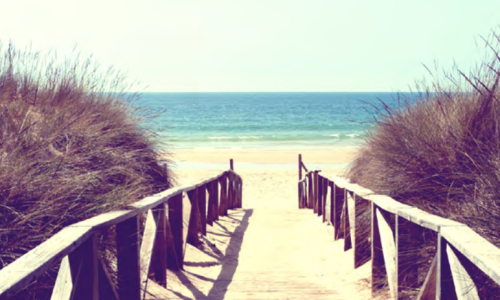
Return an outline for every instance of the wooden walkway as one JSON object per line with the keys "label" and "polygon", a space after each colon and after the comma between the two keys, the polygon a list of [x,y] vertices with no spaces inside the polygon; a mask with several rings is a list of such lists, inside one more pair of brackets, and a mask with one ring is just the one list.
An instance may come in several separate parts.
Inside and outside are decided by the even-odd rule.
{"label": "wooden walkway", "polygon": [[368,283],[370,268],[353,270],[353,253],[343,252],[343,242],[333,243],[333,235],[321,222],[319,218],[312,215],[311,211],[293,209],[289,210],[267,209],[256,207],[251,218],[238,259],[238,266],[226,293],[226,299],[370,299],[370,291]]}
{"label": "wooden walkway", "polygon": [[[243,190],[244,205],[243,209],[232,211],[213,226],[207,228],[207,241],[216,245],[199,250],[189,245],[186,254],[185,272],[168,273],[168,291],[159,288],[154,291],[157,296],[150,299],[320,299],[370,299],[371,293],[369,282],[370,274],[370,263],[354,270],[352,250],[343,252],[343,241],[333,242],[333,227],[325,225],[311,210],[300,210],[296,208],[295,194],[292,190],[278,197],[272,191],[272,184],[252,184],[253,178],[242,176],[247,188]],[[291,183],[295,180],[295,176],[290,178]]]}
{"label": "wooden walkway", "polygon": [[[199,173],[203,179],[149,196],[132,204],[125,209],[106,213],[68,226],[0,271],[0,300],[11,298],[35,281],[41,275],[59,264],[51,299],[119,299],[124,300],[165,299],[370,299],[372,289],[379,299],[404,299],[417,296],[421,299],[497,299],[500,289],[500,250],[464,224],[430,214],[324,172],[310,171],[297,183],[294,170],[250,170],[235,174],[231,160],[229,170],[210,176]],[[116,225],[116,264],[105,265],[99,249],[98,232]],[[332,227],[324,223],[329,220],[334,223],[336,236],[345,239],[334,243]],[[117,284],[111,276],[109,270],[116,271]],[[144,216],[146,220],[143,229],[139,224]],[[299,155],[299,169],[305,168]],[[242,190],[242,176],[246,186]]]}

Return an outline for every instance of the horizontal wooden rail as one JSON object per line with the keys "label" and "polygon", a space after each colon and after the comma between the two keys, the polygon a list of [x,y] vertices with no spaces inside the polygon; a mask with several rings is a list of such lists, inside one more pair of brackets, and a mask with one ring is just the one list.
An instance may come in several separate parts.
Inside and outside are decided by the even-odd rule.
{"label": "horizontal wooden rail", "polygon": [[[353,249],[353,265],[355,269],[371,260],[372,290],[375,294],[383,286],[389,286],[390,298],[399,299],[407,298],[408,292],[419,290],[417,299],[481,299],[475,282],[471,277],[471,265],[475,266],[500,287],[500,249],[489,242],[464,224],[431,214],[417,208],[399,202],[387,196],[376,194],[370,190],[349,182],[346,178],[330,175],[320,171],[308,171],[303,179],[301,175],[298,182],[299,208],[309,208],[334,227],[334,240],[344,238],[344,250]],[[425,273],[425,277],[419,276],[419,262],[410,254],[420,248],[425,229],[435,233],[436,241],[434,246],[436,254]],[[303,165],[302,158],[299,154],[299,165]],[[425,278],[422,283],[418,278]]]}
{"label": "horizontal wooden rail", "polygon": [[[183,268],[186,243],[198,244],[200,235],[206,235],[206,225],[218,220],[219,216],[227,215],[227,209],[242,208],[242,178],[233,171],[233,160],[228,170],[190,185],[172,188],[133,203],[123,210],[108,212],[68,226],[0,271],[0,299],[9,299],[22,289],[26,288],[38,277],[46,272],[57,263],[61,263],[51,299],[131,299],[138,300],[143,298],[147,283],[153,274],[156,281],[166,287],[166,268],[176,270]],[[98,251],[96,236],[97,230],[110,227],[116,226],[117,267],[118,281],[117,286],[113,283]],[[143,232],[139,232],[139,216],[145,214],[146,218]]]}

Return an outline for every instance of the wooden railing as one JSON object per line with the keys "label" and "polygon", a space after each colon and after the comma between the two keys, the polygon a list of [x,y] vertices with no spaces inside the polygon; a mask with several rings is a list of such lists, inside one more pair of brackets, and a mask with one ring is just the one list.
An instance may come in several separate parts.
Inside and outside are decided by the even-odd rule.
{"label": "wooden railing", "polygon": [[[311,209],[334,227],[334,240],[344,238],[344,251],[353,248],[353,266],[356,268],[371,260],[371,278],[372,292],[377,294],[382,286],[389,286],[390,297],[394,299],[406,298],[411,292],[416,293],[418,299],[500,299],[500,295],[491,296],[492,290],[498,290],[500,283],[500,249],[483,238],[466,225],[425,212],[417,208],[400,203],[387,196],[380,195],[340,177],[328,175],[320,171],[308,171],[301,179],[301,169],[305,167],[299,154],[298,207]],[[425,232],[432,233],[426,235],[428,242],[430,237],[435,236],[435,240],[430,240],[435,253],[434,258],[427,261],[428,271],[422,267],[422,262],[411,255],[421,248]],[[482,280],[476,276],[479,270]],[[486,286],[484,280],[489,282]]]}
{"label": "wooden railing", "polygon": [[[195,184],[173,188],[145,198],[130,205],[128,209],[105,213],[64,228],[59,232],[0,271],[0,299],[9,299],[32,283],[35,279],[60,262],[60,266],[51,299],[131,299],[138,300],[143,298],[149,278],[154,274],[154,279],[166,287],[167,269],[178,270],[183,268],[184,257],[186,242],[195,245],[200,243],[200,234],[205,235],[207,224],[211,225],[221,216],[227,215],[228,209],[242,208],[242,178],[233,171],[233,164],[231,159],[231,169],[213,177],[205,179]],[[116,259],[117,287],[113,282],[105,265],[98,251],[97,230],[115,226],[116,236]],[[144,229],[141,235],[140,216],[146,214]]]}

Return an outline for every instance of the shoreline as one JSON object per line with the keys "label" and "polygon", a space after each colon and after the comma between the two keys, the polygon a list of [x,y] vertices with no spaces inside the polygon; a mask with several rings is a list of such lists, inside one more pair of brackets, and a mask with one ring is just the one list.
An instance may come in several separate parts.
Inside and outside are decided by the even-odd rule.
{"label": "shoreline", "polygon": [[311,149],[287,149],[265,148],[256,149],[254,148],[217,148],[207,149],[203,148],[177,149],[167,156],[172,162],[172,171],[212,170],[223,170],[229,168],[229,160],[233,158],[234,162],[235,170],[296,170],[298,167],[298,155],[301,154],[303,162],[308,169],[336,170],[336,174],[340,170],[345,170],[356,157],[359,150],[357,147],[345,147],[347,148]]}

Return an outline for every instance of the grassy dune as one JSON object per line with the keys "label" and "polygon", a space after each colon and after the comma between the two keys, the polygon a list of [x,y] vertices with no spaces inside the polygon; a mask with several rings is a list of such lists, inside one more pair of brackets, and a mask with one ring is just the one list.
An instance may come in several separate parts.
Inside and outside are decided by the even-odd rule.
{"label": "grassy dune", "polygon": [[[487,44],[491,54],[479,67],[468,74],[456,70],[438,77],[432,84],[419,86],[419,90],[425,90],[417,103],[400,109],[381,112],[375,128],[370,134],[348,174],[351,180],[378,193],[388,195],[401,202],[418,207],[428,212],[466,224],[495,245],[500,246],[500,154],[500,93],[499,86],[500,74],[499,37],[494,34]],[[422,262],[429,258],[423,257]]]}
{"label": "grassy dune", "polygon": [[[137,95],[126,93],[129,87],[121,73],[109,69],[104,72],[90,59],[58,60],[55,55],[18,50],[11,46],[3,47],[0,51],[0,259],[0,269],[39,244],[66,226],[101,213],[122,207],[143,197],[168,188],[172,185],[172,178],[161,165],[169,161],[158,161],[157,145],[153,143],[150,134],[138,125],[145,114],[129,104],[138,99]],[[48,274],[39,280],[34,289],[40,292],[37,298],[44,298],[44,287],[50,287],[53,281],[53,274]],[[103,255],[109,259],[110,255],[104,255],[106,246],[104,241],[101,246]],[[18,298],[24,298],[27,294],[21,293]]]}

